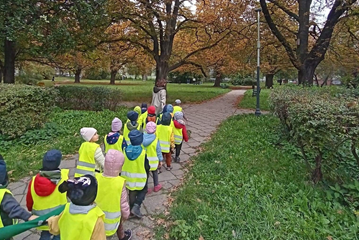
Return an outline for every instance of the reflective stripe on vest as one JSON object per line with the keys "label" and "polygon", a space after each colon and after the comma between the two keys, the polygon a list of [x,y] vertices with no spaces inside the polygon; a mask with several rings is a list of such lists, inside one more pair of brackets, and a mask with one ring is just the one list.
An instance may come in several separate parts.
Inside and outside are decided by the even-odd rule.
{"label": "reflective stripe on vest", "polygon": [[174,106],[173,109],[173,113],[175,114],[177,112],[182,112],[182,107],[178,106]]}
{"label": "reflective stripe on vest", "polygon": [[[0,189],[0,203],[1,203],[6,192],[7,193],[12,195],[11,191],[7,189]],[[0,215],[0,228],[4,227],[4,226]],[[13,224],[14,224],[16,223],[13,219]],[[1,208],[0,210],[1,212]]]}
{"label": "reflective stripe on vest", "polygon": [[[58,186],[68,179],[69,169],[62,169],[61,172],[61,179],[58,183],[55,189],[50,195],[46,196],[39,196],[36,194],[35,187],[35,181],[36,177],[35,175],[32,179],[31,186],[30,190],[33,201],[32,213],[36,215],[41,216],[46,214],[66,204],[67,200],[66,193],[60,193],[58,190]],[[49,227],[46,225],[37,228],[43,230],[49,230]]]}
{"label": "reflective stripe on vest", "polygon": [[79,177],[84,175],[87,174],[94,175],[96,165],[94,156],[95,156],[96,149],[100,147],[98,144],[91,142],[83,142],[79,150],[79,158],[75,172],[75,177]]}
{"label": "reflective stripe on vest", "polygon": [[58,223],[61,234],[61,240],[87,239],[91,239],[94,228],[99,217],[104,219],[104,213],[98,206],[94,205],[94,207],[85,214],[71,214],[69,211],[71,203],[67,203],[64,210],[58,222]]}
{"label": "reflective stripe on vest", "polygon": [[117,150],[121,152],[123,152],[122,147],[123,140],[123,136],[121,134],[119,137],[118,141],[114,144],[109,144],[106,139],[107,139],[107,134],[104,138],[105,152],[105,153],[109,152],[107,151],[111,149]]}
{"label": "reflective stripe on vest", "polygon": [[161,151],[165,153],[169,153],[170,151],[170,147],[171,135],[173,130],[171,126],[159,125],[158,125],[156,130],[158,138],[160,143],[161,149]]}
{"label": "reflective stripe on vest", "polygon": [[122,177],[106,177],[101,174],[97,173],[96,178],[98,182],[98,189],[97,196],[95,201],[97,205],[105,213],[105,218],[104,222],[105,224],[106,236],[111,236],[116,233],[116,232],[121,220],[121,197],[123,188],[125,184],[125,179]]}
{"label": "reflective stripe on vest", "polygon": [[157,151],[158,138],[156,137],[154,141],[149,145],[146,148],[147,159],[148,159],[150,167],[150,171],[154,171],[157,170],[159,162],[159,160],[157,155]]}
{"label": "reflective stripe on vest", "polygon": [[125,160],[122,169],[121,175],[126,181],[126,187],[130,190],[141,190],[145,187],[147,180],[147,175],[144,164],[145,164],[145,159],[146,153],[145,149],[142,149],[142,151],[140,155],[137,159],[133,160],[129,160],[127,156],[126,151],[124,151]]}
{"label": "reflective stripe on vest", "polygon": [[180,128],[178,128],[174,127],[174,132],[175,144],[179,145],[179,143],[180,145],[183,139],[182,129]]}

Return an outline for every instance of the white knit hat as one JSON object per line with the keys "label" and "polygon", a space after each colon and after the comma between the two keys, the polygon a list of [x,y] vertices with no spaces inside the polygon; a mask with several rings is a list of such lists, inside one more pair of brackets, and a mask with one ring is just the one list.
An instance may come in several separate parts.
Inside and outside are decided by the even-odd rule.
{"label": "white knit hat", "polygon": [[180,99],[176,99],[175,102],[177,104],[181,104],[181,100]]}
{"label": "white knit hat", "polygon": [[88,142],[92,139],[92,138],[97,132],[98,131],[94,128],[84,127],[85,128],[81,128],[80,133],[84,140]]}

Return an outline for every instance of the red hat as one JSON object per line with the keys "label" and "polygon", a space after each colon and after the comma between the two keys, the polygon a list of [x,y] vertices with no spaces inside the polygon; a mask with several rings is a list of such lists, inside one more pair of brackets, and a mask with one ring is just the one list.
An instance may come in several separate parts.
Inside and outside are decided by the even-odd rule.
{"label": "red hat", "polygon": [[149,106],[147,110],[148,112],[148,114],[155,114],[156,108],[155,110],[155,106]]}

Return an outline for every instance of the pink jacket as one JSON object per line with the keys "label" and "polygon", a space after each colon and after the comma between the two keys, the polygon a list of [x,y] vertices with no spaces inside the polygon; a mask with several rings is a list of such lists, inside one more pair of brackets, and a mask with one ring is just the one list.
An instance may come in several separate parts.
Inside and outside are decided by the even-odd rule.
{"label": "pink jacket", "polygon": [[[110,149],[107,153],[105,158],[104,169],[103,175],[107,177],[118,177],[124,163],[124,156],[121,152],[116,150]],[[121,213],[122,217],[120,217],[124,220],[128,219],[128,218],[130,214],[130,210],[127,191],[125,185],[122,190],[121,199]]]}

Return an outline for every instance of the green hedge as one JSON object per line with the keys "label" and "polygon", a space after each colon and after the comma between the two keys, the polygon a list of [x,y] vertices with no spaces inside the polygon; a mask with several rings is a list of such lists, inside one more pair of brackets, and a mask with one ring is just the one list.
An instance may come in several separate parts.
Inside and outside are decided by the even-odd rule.
{"label": "green hedge", "polygon": [[352,178],[358,173],[359,157],[358,159],[359,137],[359,116],[358,91],[332,87],[317,88],[283,87],[273,90],[270,97],[271,107],[273,111],[279,118],[290,142],[304,159],[308,167],[312,172],[312,178],[314,182],[322,181],[324,172],[331,179],[343,178],[347,177]]}
{"label": "green hedge", "polygon": [[122,97],[120,90],[110,88],[106,87],[93,87],[71,86],[60,86],[56,88],[59,90],[59,97],[57,100],[57,105],[63,109],[100,111],[104,109],[107,109],[115,111],[117,110],[121,101]]}
{"label": "green hedge", "polygon": [[57,90],[53,88],[43,88],[34,86],[20,85],[11,85],[5,84],[0,86],[0,134],[5,135],[5,137],[15,137],[20,135],[31,129],[41,126],[46,122],[48,115],[54,106],[55,100],[58,94]]}

